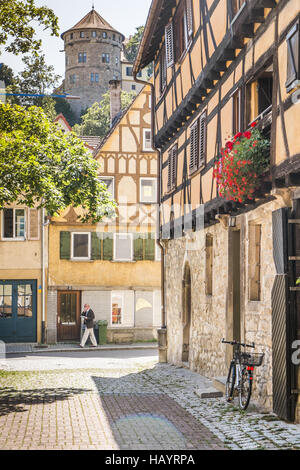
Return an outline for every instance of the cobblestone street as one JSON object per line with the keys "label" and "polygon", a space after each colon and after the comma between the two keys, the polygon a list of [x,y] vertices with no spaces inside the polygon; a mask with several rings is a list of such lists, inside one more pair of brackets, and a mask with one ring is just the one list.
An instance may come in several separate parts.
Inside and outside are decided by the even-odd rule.
{"label": "cobblestone street", "polygon": [[[78,356],[69,354],[28,356],[24,358],[13,358],[6,361],[6,370],[0,373],[0,449],[74,449],[135,450],[145,449],[154,450],[235,449],[300,449],[300,425],[288,424],[277,419],[274,415],[255,412],[252,407],[247,413],[240,413],[233,405],[229,405],[222,399],[200,399],[195,392],[208,380],[186,369],[157,363],[156,351],[143,351],[85,352]],[[27,370],[21,370],[26,361]]]}

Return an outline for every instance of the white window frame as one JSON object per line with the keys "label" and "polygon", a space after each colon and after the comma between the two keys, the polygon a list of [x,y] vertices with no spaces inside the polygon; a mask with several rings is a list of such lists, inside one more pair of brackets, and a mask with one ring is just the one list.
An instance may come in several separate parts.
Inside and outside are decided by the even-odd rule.
{"label": "white window frame", "polygon": [[[113,234],[114,236],[113,251],[114,251],[113,255],[114,261],[119,262],[132,262],[133,260],[133,256],[134,252],[133,247],[133,233],[125,232],[126,233],[121,232],[117,232]],[[131,241],[131,258],[125,259],[119,259],[116,257],[117,245],[117,236],[119,236],[120,235],[125,235],[130,237]]]}
{"label": "white window frame", "polygon": [[112,180],[112,185],[113,189],[112,194],[112,198],[115,199],[115,177],[113,176],[100,176],[99,179],[100,182],[104,181],[105,183],[105,180]]}
{"label": "white window frame", "polygon": [[161,262],[162,258],[161,254],[161,250],[159,246],[158,245],[157,240],[155,240],[155,261],[160,262]]}
{"label": "white window frame", "polygon": [[[110,318],[110,326],[116,328],[121,327],[123,326],[124,310],[124,292],[116,291],[111,291],[111,299]],[[121,302],[120,301],[121,308],[121,323],[117,324],[114,324],[112,321],[112,313],[113,297],[114,297],[119,300],[120,298]]]}
{"label": "white window frame", "polygon": [[[141,177],[140,180],[140,203],[148,204],[152,204],[157,202],[157,178],[153,177]],[[154,196],[153,200],[149,201],[145,201],[143,200],[142,189],[142,181],[144,181],[145,180],[150,180],[155,182],[154,189]]]}
{"label": "white window frame", "polygon": [[[5,241],[25,241],[26,239],[26,231],[28,220],[26,208],[22,207],[17,207],[13,208],[9,207],[5,207],[1,212],[2,212],[2,218],[1,216],[2,222],[2,228],[1,232],[2,240]],[[12,209],[13,211],[13,237],[5,238],[4,235],[4,209]],[[23,210],[24,212],[24,236],[22,237],[16,237],[15,234],[15,211],[17,210]]]}
{"label": "white window frame", "polygon": [[[150,128],[144,128],[143,131],[143,151],[147,152],[152,151],[153,151],[152,146],[152,132]],[[146,146],[146,141],[149,139],[146,139],[146,132],[150,132],[150,146],[148,149]]]}
{"label": "white window frame", "polygon": [[[86,261],[91,259],[91,232],[71,232],[71,260],[82,261]],[[75,257],[74,254],[74,236],[76,235],[88,235],[88,257]]]}

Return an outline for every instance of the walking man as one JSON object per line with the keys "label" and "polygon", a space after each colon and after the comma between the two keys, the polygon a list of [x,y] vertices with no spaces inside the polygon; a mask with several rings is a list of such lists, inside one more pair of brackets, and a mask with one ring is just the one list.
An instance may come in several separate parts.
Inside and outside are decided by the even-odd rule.
{"label": "walking man", "polygon": [[88,337],[90,337],[92,344],[93,348],[97,346],[97,342],[94,334],[94,330],[93,330],[95,314],[94,313],[91,309],[89,304],[85,304],[84,306],[84,310],[81,315],[84,319],[84,323],[86,326],[86,328],[81,341],[80,346],[82,348],[84,347]]}

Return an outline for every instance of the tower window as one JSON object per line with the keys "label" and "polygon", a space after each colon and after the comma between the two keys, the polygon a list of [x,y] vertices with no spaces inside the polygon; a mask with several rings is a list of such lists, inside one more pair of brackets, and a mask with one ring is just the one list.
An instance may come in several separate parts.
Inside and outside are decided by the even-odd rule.
{"label": "tower window", "polygon": [[108,53],[103,53],[102,56],[102,63],[110,63],[110,54]]}
{"label": "tower window", "polygon": [[70,36],[70,40],[74,39],[73,38],[73,33],[71,33]]}
{"label": "tower window", "polygon": [[92,31],[92,34],[91,34],[93,38],[97,37],[97,32],[96,31]]}
{"label": "tower window", "polygon": [[91,82],[94,82],[99,83],[99,74],[97,73],[91,73]]}
{"label": "tower window", "polygon": [[71,84],[74,84],[76,81],[76,74],[72,74],[74,75],[70,75],[69,79]]}
{"label": "tower window", "polygon": [[80,38],[84,38],[85,36],[85,34],[82,30],[80,33]]}
{"label": "tower window", "polygon": [[87,61],[87,53],[79,53],[78,56],[78,62],[81,63],[86,63]]}
{"label": "tower window", "polygon": [[116,36],[117,35],[113,34],[113,40],[116,40]]}
{"label": "tower window", "polygon": [[102,36],[105,40],[107,37],[107,32],[103,32],[102,35]]}
{"label": "tower window", "polygon": [[117,56],[115,59],[115,64],[118,65],[119,65],[119,60]]}

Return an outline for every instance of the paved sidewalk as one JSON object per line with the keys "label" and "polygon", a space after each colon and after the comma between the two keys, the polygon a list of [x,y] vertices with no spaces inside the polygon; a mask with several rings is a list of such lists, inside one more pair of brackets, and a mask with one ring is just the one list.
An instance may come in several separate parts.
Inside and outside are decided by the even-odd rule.
{"label": "paved sidewalk", "polygon": [[95,349],[88,345],[84,348],[80,348],[79,343],[60,343],[49,345],[42,346],[36,343],[6,343],[5,345],[7,354],[33,353],[48,352],[61,352],[84,351],[92,349],[93,350],[106,350],[141,349],[157,349],[158,347],[157,342],[139,342],[135,343],[127,343],[115,344],[111,343],[102,345],[98,345]]}
{"label": "paved sidewalk", "polygon": [[[137,450],[141,449],[160,450],[226,449],[300,449],[300,425],[286,424],[272,414],[261,414],[251,407],[248,413],[242,413],[233,405],[226,404],[224,398],[210,399],[200,399],[196,391],[210,384],[209,380],[189,370],[165,364],[158,364],[149,351],[148,362],[144,362],[146,351],[140,351],[141,359],[138,351],[119,351],[119,368],[117,351],[110,352],[114,360],[113,368],[109,366],[109,351],[102,352],[98,369],[51,370],[55,365],[54,355],[48,370],[0,372],[0,449],[70,449]],[[40,363],[38,356],[26,359],[38,368]],[[18,363],[18,359],[9,359],[10,367]]]}

